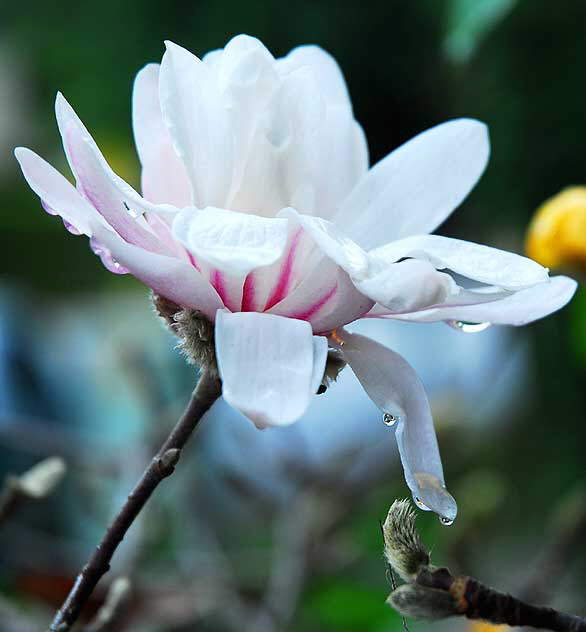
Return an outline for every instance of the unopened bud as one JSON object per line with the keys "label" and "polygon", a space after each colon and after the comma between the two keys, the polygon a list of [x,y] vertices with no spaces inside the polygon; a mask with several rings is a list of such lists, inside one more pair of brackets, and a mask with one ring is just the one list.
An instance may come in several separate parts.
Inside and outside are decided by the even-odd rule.
{"label": "unopened bud", "polygon": [[384,542],[384,554],[391,567],[406,581],[414,581],[421,569],[429,564],[429,555],[423,544],[415,527],[416,514],[408,500],[395,500],[390,508],[386,520],[382,526]]}
{"label": "unopened bud", "polygon": [[449,592],[442,590],[431,588],[417,584],[404,584],[393,591],[387,599],[387,603],[397,610],[402,615],[409,618],[434,620],[449,617],[459,613],[455,599]]}
{"label": "unopened bud", "polygon": [[183,308],[165,298],[153,293],[151,298],[156,311],[170,329],[179,339],[179,348],[190,363],[195,364],[203,369],[217,371],[215,348],[214,325],[207,317],[197,310]]}

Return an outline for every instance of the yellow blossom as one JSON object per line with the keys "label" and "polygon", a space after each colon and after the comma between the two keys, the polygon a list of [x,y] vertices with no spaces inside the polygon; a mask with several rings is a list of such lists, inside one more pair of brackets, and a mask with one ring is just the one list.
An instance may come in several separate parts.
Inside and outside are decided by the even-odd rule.
{"label": "yellow blossom", "polygon": [[469,632],[503,632],[509,629],[507,625],[495,625],[485,622],[472,622],[469,628]]}
{"label": "yellow blossom", "polygon": [[565,263],[581,262],[586,265],[586,186],[573,186],[562,191],[542,204],[537,210],[530,224],[527,234],[526,249],[528,256],[534,259],[546,267],[555,267]]}

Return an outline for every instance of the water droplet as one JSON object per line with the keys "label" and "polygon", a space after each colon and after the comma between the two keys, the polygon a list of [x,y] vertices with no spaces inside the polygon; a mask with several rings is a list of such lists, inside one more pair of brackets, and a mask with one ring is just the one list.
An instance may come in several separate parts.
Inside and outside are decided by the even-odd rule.
{"label": "water droplet", "polygon": [[448,325],[464,333],[478,333],[483,331],[490,327],[491,323],[487,322],[477,323],[455,320],[446,321]]}
{"label": "water droplet", "polygon": [[72,234],[77,236],[81,235],[81,233],[74,225],[69,222],[63,219],[63,223],[66,229]]}
{"label": "water droplet", "polygon": [[425,511],[431,511],[431,509],[425,505],[419,497],[415,497],[414,500],[417,506],[421,509]]}
{"label": "water droplet", "polygon": [[117,261],[114,258],[108,249],[104,247],[92,238],[90,241],[90,246],[93,252],[98,256],[99,256],[104,266],[111,272],[118,274],[127,274],[128,270]]}
{"label": "water droplet", "polygon": [[386,411],[383,415],[383,423],[387,426],[391,427],[395,425],[399,420],[400,419],[399,417],[387,412]]}
{"label": "water droplet", "polygon": [[441,524],[445,526],[449,526],[453,525],[454,521],[453,519],[450,519],[444,516],[440,516],[439,519]]}

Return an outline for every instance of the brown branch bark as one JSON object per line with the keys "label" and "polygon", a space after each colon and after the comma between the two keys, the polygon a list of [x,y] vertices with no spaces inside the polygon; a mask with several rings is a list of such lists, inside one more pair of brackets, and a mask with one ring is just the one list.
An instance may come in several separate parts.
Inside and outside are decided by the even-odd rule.
{"label": "brown branch bark", "polygon": [[126,533],[156,488],[162,480],[172,474],[181,454],[182,449],[205,413],[221,394],[221,383],[215,372],[203,371],[186,409],[166,440],[148,466],[118,513],[108,527],[102,539],[79,574],[66,600],[56,614],[47,632],[68,632],[78,618],[80,613],[101,577],[109,570],[112,557]]}
{"label": "brown branch bark", "polygon": [[557,632],[586,632],[586,618],[564,613],[549,607],[529,604],[509,594],[493,589],[470,577],[452,575],[447,568],[437,568],[425,567],[418,574],[415,585],[429,589],[429,594],[421,593],[419,598],[430,603],[443,599],[440,594],[450,597],[450,601],[442,601],[442,608],[447,605],[447,614],[464,616],[473,620],[485,620],[495,624],[506,624],[511,627],[530,627]]}

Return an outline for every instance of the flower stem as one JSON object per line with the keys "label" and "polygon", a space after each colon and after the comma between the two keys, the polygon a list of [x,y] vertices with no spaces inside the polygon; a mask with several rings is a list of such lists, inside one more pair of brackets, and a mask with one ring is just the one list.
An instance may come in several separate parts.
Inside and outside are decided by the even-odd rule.
{"label": "flower stem", "polygon": [[79,574],[67,598],[56,614],[47,632],[66,632],[70,630],[100,579],[110,569],[110,562],[119,544],[153,492],[162,480],[172,474],[180,456],[181,451],[204,414],[221,394],[221,383],[215,372],[204,370],[181,417],[128,496],[123,506],[108,527],[101,541]]}

